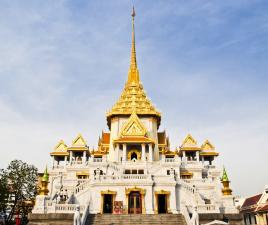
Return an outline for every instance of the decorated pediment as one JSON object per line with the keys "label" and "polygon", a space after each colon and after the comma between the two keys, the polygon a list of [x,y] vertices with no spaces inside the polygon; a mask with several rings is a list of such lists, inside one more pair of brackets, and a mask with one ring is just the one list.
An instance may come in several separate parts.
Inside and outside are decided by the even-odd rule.
{"label": "decorated pediment", "polygon": [[184,146],[182,147],[196,147],[197,146],[197,142],[189,133],[186,138],[184,140],[182,145]]}
{"label": "decorated pediment", "polygon": [[205,151],[214,151],[215,149],[215,147],[207,140],[202,144],[201,149]]}
{"label": "decorated pediment", "polygon": [[54,151],[49,154],[52,156],[64,156],[68,155],[67,149],[67,145],[65,144],[63,140],[60,140],[58,144],[55,146]]}
{"label": "decorated pediment", "polygon": [[64,142],[63,140],[60,140],[58,144],[55,146],[54,150],[57,152],[65,152],[67,150],[67,146]]}
{"label": "decorated pediment", "polygon": [[187,150],[192,151],[192,150],[196,151],[197,149],[199,152],[200,148],[200,147],[197,146],[197,142],[189,133],[186,138],[184,140],[180,148],[182,150]]}
{"label": "decorated pediment", "polygon": [[146,130],[146,129],[135,112],[133,112],[126,124],[124,126],[121,133],[121,136],[145,136],[147,131]]}
{"label": "decorated pediment", "polygon": [[86,142],[80,133],[73,141],[72,143],[72,147],[86,147],[87,146]]}

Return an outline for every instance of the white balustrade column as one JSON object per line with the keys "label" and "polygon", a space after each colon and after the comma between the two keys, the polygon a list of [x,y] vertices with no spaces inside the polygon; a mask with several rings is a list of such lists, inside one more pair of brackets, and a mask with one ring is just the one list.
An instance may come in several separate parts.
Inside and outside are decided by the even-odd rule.
{"label": "white balustrade column", "polygon": [[125,162],[127,157],[127,148],[126,144],[123,144],[123,156],[122,161]]}
{"label": "white balustrade column", "polygon": [[144,144],[140,145],[142,146],[142,158],[141,156],[142,160],[142,161],[146,161],[146,157],[145,153],[146,155],[145,150],[146,145]]}
{"label": "white balustrade column", "polygon": [[203,165],[204,163],[204,156],[201,156],[202,162]]}
{"label": "white balustrade column", "polygon": [[153,160],[153,153],[152,144],[149,144],[149,162],[152,162]]}

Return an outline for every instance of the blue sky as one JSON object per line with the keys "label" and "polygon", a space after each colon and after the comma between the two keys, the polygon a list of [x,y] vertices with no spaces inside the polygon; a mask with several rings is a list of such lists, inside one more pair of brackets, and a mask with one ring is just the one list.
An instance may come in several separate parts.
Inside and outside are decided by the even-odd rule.
{"label": "blue sky", "polygon": [[[162,121],[161,130],[166,129],[171,139],[172,149],[179,145],[189,132],[201,143],[208,138],[220,153],[218,165],[225,165],[231,181],[231,185],[236,195],[249,195],[261,191],[268,182],[267,164],[268,150],[267,144],[268,136],[268,59],[268,0],[228,0],[150,1],[134,1],[136,10],[136,37],[137,57],[141,78],[148,95],[162,113]],[[133,1],[119,0],[100,0],[96,1],[82,0],[49,0],[45,1],[37,0],[16,1],[0,0],[0,130],[1,154],[0,167],[5,167],[14,157],[35,164],[41,171],[50,159],[49,154],[60,139],[64,139],[69,145],[78,133],[82,133],[90,146],[96,146],[98,137],[102,130],[107,130],[105,113],[118,98],[126,80],[129,64],[131,29],[131,10]]]}

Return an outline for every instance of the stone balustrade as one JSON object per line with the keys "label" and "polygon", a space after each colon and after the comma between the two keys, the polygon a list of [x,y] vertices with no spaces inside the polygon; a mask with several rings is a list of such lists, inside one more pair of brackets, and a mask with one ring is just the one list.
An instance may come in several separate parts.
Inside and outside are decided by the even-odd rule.
{"label": "stone balustrade", "polygon": [[[49,202],[47,205],[47,213],[74,213],[76,209],[77,204],[56,204]],[[83,211],[85,207],[84,206],[80,206],[80,210]]]}
{"label": "stone balustrade", "polygon": [[193,184],[208,183],[210,181],[207,179],[184,179],[182,180],[186,183]]}
{"label": "stone balustrade", "polygon": [[175,158],[165,158],[165,162],[167,163],[171,163],[175,162]]}
{"label": "stone balustrade", "polygon": [[125,174],[121,176],[123,180],[127,180],[131,179],[132,180],[137,180],[146,179],[149,177],[147,175],[141,174]]}
{"label": "stone balustrade", "polygon": [[198,213],[210,213],[214,212],[212,213],[217,213],[218,211],[217,207],[215,205],[209,204],[206,204],[202,205],[198,205],[197,208]]}

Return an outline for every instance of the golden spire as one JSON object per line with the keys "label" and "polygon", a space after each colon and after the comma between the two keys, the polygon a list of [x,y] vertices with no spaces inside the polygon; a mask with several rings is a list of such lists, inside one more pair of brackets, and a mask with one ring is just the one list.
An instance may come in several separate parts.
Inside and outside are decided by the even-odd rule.
{"label": "golden spire", "polygon": [[232,195],[232,190],[229,186],[230,181],[229,180],[225,167],[223,169],[223,174],[221,180],[221,181],[223,185],[223,187],[222,192],[224,196],[228,195]]}
{"label": "golden spire", "polygon": [[128,73],[128,78],[120,97],[109,112],[107,112],[107,120],[109,128],[111,124],[111,118],[119,115],[130,116],[134,111],[138,116],[142,115],[147,116],[152,116],[157,119],[158,127],[160,124],[161,118],[161,114],[154,106],[151,101],[147,96],[140,81],[139,73],[137,65],[136,57],[135,42],[135,31],[134,24],[135,10],[133,6],[132,17],[132,39],[131,50],[130,67]]}
{"label": "golden spire", "polygon": [[135,43],[135,30],[134,19],[136,14],[135,11],[134,7],[133,6],[132,17],[132,36],[131,53],[130,66],[128,74],[128,79],[127,83],[131,85],[135,84],[139,84],[140,80],[139,76],[139,72],[137,66],[136,54]]}
{"label": "golden spire", "polygon": [[48,195],[49,189],[48,191],[49,176],[47,169],[47,165],[46,168],[44,172],[44,174],[41,180],[41,187],[39,193],[39,195]]}

